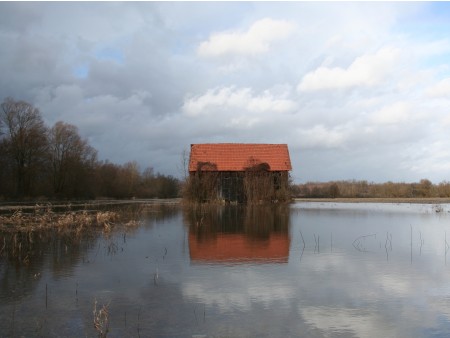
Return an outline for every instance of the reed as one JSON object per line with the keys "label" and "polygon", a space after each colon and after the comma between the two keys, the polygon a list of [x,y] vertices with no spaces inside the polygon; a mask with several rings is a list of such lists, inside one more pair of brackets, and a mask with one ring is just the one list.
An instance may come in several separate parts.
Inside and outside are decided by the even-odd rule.
{"label": "reed", "polygon": [[[18,207],[12,206],[8,209],[4,207],[0,209],[0,259],[6,258],[20,265],[28,265],[36,255],[41,255],[43,250],[39,244],[44,240],[51,240],[54,236],[66,238],[70,238],[70,244],[74,239],[77,243],[85,236],[89,236],[90,232],[102,232],[107,239],[111,239],[108,248],[108,254],[115,254],[120,248],[118,243],[112,240],[112,233],[122,232],[125,244],[127,232],[132,231],[142,225],[142,218],[144,214],[156,218],[167,217],[167,212],[176,212],[178,205],[174,204],[167,206],[149,203],[127,206],[112,207],[108,205],[106,210],[100,206],[86,205],[76,211],[72,206],[54,205],[42,205]],[[165,249],[164,257],[167,255],[167,249]]]}
{"label": "reed", "polygon": [[94,304],[93,315],[93,319],[94,327],[98,333],[98,336],[102,338],[106,337],[109,330],[109,315],[108,308],[109,304],[105,305],[103,305],[98,311],[97,306],[97,301],[95,298]]}
{"label": "reed", "polygon": [[[116,221],[120,220],[120,216],[118,212],[112,211],[90,211],[86,210],[78,211],[70,211],[55,213],[50,206],[44,211],[38,209],[30,213],[24,213],[21,209],[15,210],[11,215],[0,215],[0,230],[5,231],[32,230],[55,228],[62,230],[67,229],[81,230],[86,227],[96,227],[103,228],[104,231],[110,231]],[[132,220],[125,224],[135,226],[138,221]]]}
{"label": "reed", "polygon": [[364,242],[366,238],[372,237],[376,238],[376,234],[368,234],[370,235],[366,235],[360,236],[354,240],[352,244],[354,248],[358,251],[362,252],[366,252],[367,251],[363,243]]}
{"label": "reed", "polygon": [[137,333],[139,338],[140,338],[140,317],[141,307],[139,307],[137,318]]}

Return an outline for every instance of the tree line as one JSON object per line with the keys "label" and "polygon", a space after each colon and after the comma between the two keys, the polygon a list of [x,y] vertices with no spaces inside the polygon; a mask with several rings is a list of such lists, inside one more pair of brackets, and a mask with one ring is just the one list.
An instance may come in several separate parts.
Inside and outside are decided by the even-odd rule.
{"label": "tree line", "polygon": [[445,181],[438,184],[433,184],[429,179],[423,179],[415,183],[395,183],[393,182],[379,183],[368,182],[364,180],[359,181],[355,180],[320,182],[308,182],[304,184],[300,184],[291,186],[292,195],[296,197],[313,198],[336,198],[340,197],[345,198],[427,198],[450,197],[450,182]]}
{"label": "tree line", "polygon": [[43,197],[63,199],[84,198],[166,198],[177,197],[179,193],[180,182],[174,177],[155,173],[152,168],[148,167],[141,171],[136,161],[120,165],[98,160],[97,150],[90,146],[87,140],[81,137],[76,126],[58,120],[52,127],[46,126],[39,110],[28,102],[13,99],[9,97],[5,99],[1,105],[0,116],[0,199],[17,199]]}

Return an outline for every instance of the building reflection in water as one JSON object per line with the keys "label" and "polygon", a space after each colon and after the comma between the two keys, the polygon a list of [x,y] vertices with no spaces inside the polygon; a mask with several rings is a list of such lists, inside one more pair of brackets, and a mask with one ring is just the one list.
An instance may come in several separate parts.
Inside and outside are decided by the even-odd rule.
{"label": "building reflection in water", "polygon": [[185,224],[189,225],[189,248],[191,263],[224,263],[228,264],[251,263],[287,263],[289,254],[290,241],[289,232],[289,205],[255,206],[228,205],[224,206],[205,206],[184,209]]}

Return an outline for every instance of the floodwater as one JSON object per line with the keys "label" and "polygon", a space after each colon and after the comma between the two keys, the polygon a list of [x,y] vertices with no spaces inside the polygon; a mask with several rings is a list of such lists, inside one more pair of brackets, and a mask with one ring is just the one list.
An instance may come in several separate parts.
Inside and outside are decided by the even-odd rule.
{"label": "floodwater", "polygon": [[[102,328],[108,327],[106,337],[446,337],[450,334],[450,205],[297,203],[289,206],[247,207],[232,206],[191,210],[176,209],[166,213],[149,213],[142,217],[142,226],[132,229],[117,229],[109,233],[97,232],[71,234],[52,232],[13,235],[0,233],[0,337],[97,337]],[[94,326],[94,304],[96,313],[104,306],[108,313]]]}

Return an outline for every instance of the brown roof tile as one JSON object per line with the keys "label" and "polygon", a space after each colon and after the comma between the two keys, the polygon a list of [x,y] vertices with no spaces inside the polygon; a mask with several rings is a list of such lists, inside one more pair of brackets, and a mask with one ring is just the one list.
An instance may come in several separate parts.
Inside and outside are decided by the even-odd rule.
{"label": "brown roof tile", "polygon": [[[269,171],[288,171],[292,170],[288,148],[286,144],[253,144],[231,143],[219,143],[217,144],[192,144],[191,149],[189,165],[189,171],[197,171],[200,163],[203,171],[242,171],[251,166],[264,163],[269,165]],[[210,165],[205,165],[206,162]]]}

